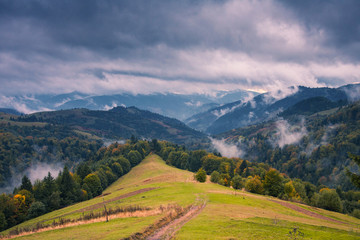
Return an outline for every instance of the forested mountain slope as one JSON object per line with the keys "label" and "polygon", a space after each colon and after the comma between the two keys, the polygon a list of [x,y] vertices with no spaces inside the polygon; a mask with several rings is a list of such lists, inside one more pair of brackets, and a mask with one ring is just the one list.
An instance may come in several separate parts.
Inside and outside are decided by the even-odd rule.
{"label": "forested mountain slope", "polygon": [[[277,239],[284,239],[300,234],[305,238],[318,239],[359,239],[359,220],[350,216],[297,203],[292,203],[268,196],[264,196],[230,188],[209,182],[200,183],[193,180],[193,173],[175,168],[168,165],[159,157],[155,155],[150,155],[128,173],[115,182],[105,190],[101,198],[96,198],[55,211],[23,223],[2,233],[6,235],[11,233],[15,235],[24,231],[18,239],[88,239],[90,234],[92,239],[160,239],[166,236],[172,236],[177,239],[267,239],[271,236]],[[104,205],[108,211],[106,217]]]}
{"label": "forested mountain slope", "polygon": [[318,111],[326,108],[330,106],[341,106],[346,104],[359,98],[356,94],[360,87],[359,83],[354,85],[349,85],[338,88],[329,88],[325,87],[321,88],[295,87],[283,90],[279,90],[275,92],[264,93],[246,101],[238,101],[223,105],[223,106],[211,109],[203,113],[197,114],[189,118],[185,121],[189,126],[212,134],[216,134],[233,129],[269,120],[275,118],[278,114],[283,112],[300,102],[309,99],[314,98],[318,100],[317,103]]}
{"label": "forested mountain slope", "polygon": [[35,113],[16,119],[19,121],[37,121],[66,126],[93,134],[102,137],[113,139],[128,139],[132,136],[149,139],[153,138],[170,141],[181,144],[190,144],[205,137],[204,134],[190,128],[180,121],[172,118],[165,117],[161,115],[133,107],[117,107],[107,111],[100,111],[84,109],[77,109]]}
{"label": "forested mountain slope", "polygon": [[354,154],[360,154],[360,101],[343,107],[315,113],[315,114],[304,116],[304,111],[311,114],[306,108],[299,108],[297,114],[294,108],[284,112],[284,118],[236,129],[217,135],[217,139],[225,139],[229,143],[236,144],[243,153],[242,157],[251,161],[267,163],[292,177],[296,177],[317,184],[324,184],[335,188],[340,185],[343,189],[349,189],[354,188],[345,174],[345,168],[349,168],[353,171],[358,171],[357,166],[349,158],[349,153]]}

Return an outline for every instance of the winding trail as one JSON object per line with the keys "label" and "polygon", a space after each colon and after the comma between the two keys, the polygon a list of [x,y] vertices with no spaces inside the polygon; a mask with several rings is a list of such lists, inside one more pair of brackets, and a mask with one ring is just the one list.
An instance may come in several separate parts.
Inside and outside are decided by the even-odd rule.
{"label": "winding trail", "polygon": [[145,239],[150,240],[168,240],[172,238],[175,234],[176,232],[180,230],[182,226],[193,218],[197,216],[204,208],[206,205],[206,201],[205,201],[201,204],[193,205],[185,214],[178,218],[174,220],[165,226],[161,228],[153,234],[147,238]]}

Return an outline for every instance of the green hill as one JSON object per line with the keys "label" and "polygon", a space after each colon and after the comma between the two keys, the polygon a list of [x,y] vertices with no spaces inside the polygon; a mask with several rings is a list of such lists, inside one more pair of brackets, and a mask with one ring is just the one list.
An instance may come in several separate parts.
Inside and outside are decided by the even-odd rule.
{"label": "green hill", "polygon": [[29,122],[44,122],[52,124],[66,126],[102,137],[113,139],[129,139],[132,135],[141,138],[151,139],[154,138],[165,140],[181,144],[187,143],[205,138],[204,134],[190,128],[180,121],[175,119],[166,117],[158,114],[132,107],[117,107],[107,111],[97,111],[85,109],[76,109],[36,113],[17,118],[18,121]]}
{"label": "green hill", "polygon": [[[287,202],[267,196],[252,194],[239,190],[235,190],[209,182],[201,183],[193,181],[193,173],[168,166],[158,155],[151,155],[114,183],[103,192],[102,196],[55,211],[23,223],[2,233],[7,234],[12,231],[27,228],[38,227],[40,232],[19,236],[18,239],[132,239],[160,239],[165,236],[177,239],[294,239],[294,233],[302,233],[305,239],[360,239],[360,220],[349,216],[296,203]],[[118,213],[108,216],[110,221],[106,222],[106,216],[89,220],[84,220],[87,216],[99,214],[104,211],[104,204],[109,212],[119,209]],[[164,227],[160,231],[155,233],[160,227]],[[60,221],[64,224],[56,226]],[[41,229],[47,225],[51,227]]]}

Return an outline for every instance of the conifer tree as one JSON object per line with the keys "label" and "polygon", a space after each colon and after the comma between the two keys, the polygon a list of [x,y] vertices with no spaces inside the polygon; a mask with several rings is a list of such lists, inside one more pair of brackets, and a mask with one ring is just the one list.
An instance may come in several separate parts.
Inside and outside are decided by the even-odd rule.
{"label": "conifer tree", "polygon": [[[360,188],[360,175],[358,174],[356,174],[352,172],[348,169],[345,170],[347,170],[347,174],[350,178],[351,182],[358,188]],[[360,156],[355,155],[351,154],[350,153],[350,157],[360,168]]]}
{"label": "conifer tree", "polygon": [[33,192],[33,189],[32,184],[29,178],[28,178],[25,174],[22,179],[22,183],[20,187],[20,190],[28,190],[29,192]]}

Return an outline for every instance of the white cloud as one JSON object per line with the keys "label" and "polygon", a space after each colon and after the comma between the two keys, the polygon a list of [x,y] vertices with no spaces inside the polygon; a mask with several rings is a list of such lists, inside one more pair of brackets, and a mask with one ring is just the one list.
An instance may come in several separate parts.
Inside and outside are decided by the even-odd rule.
{"label": "white cloud", "polygon": [[119,105],[115,102],[112,102],[112,105],[111,106],[107,105],[104,106],[104,110],[107,111],[118,106]]}
{"label": "white cloud", "polygon": [[27,170],[26,171],[28,176],[31,181],[32,182],[33,182],[38,179],[41,180],[46,176],[48,175],[48,173],[49,171],[54,178],[58,176],[59,172],[63,169],[63,165],[53,164],[41,163],[37,163],[33,165]]}
{"label": "white cloud", "polygon": [[203,105],[203,103],[199,101],[194,101],[196,102],[188,101],[190,102],[186,102],[184,103],[188,106],[194,106],[199,107]]}
{"label": "white cloud", "polygon": [[239,149],[236,145],[226,143],[225,140],[226,139],[217,140],[219,139],[210,138],[211,142],[215,148],[216,150],[220,152],[222,156],[228,157],[230,158],[235,157],[239,157],[243,156],[243,151]]}
{"label": "white cloud", "polygon": [[46,111],[52,111],[52,109],[47,108],[43,107],[39,107],[35,109],[29,108],[25,103],[18,99],[14,97],[1,96],[0,94],[0,106],[2,106],[8,108],[12,108],[16,110],[21,113],[30,114],[35,112]]}
{"label": "white cloud", "polygon": [[285,146],[285,145],[296,144],[307,134],[307,130],[306,130],[304,121],[300,121],[300,125],[291,125],[285,120],[278,120],[276,123],[276,131],[277,131],[276,135],[275,144],[279,146],[281,148]]}

